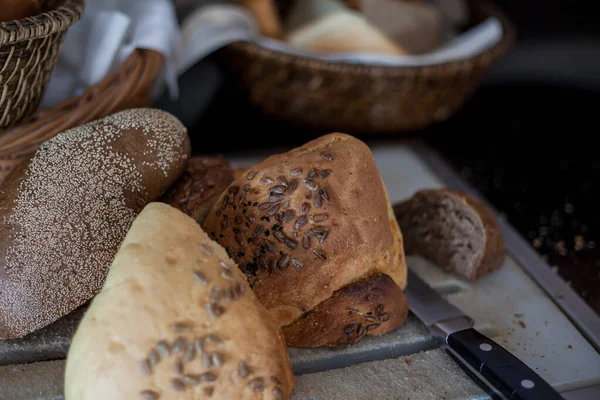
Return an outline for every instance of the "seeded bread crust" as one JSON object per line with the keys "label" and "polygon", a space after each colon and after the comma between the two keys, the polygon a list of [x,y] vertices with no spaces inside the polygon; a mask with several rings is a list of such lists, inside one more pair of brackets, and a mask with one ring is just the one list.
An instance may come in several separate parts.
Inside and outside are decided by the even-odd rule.
{"label": "seeded bread crust", "polygon": [[221,246],[210,240],[195,221],[178,210],[164,203],[152,203],[145,208],[134,222],[114,260],[102,291],[93,300],[75,335],[67,357],[65,391],[65,400],[141,399],[146,400],[203,399],[288,400],[295,382],[283,336],[275,320],[260,303],[248,285],[243,275]]}
{"label": "seeded bread crust", "polygon": [[284,336],[288,345],[298,347],[340,346],[354,344],[367,335],[372,336],[381,335],[391,331],[402,324],[408,316],[408,305],[407,300],[402,291],[388,275],[380,274],[345,287],[334,293],[332,297],[317,306],[303,317],[283,329]]}
{"label": "seeded bread crust", "polygon": [[248,169],[244,167],[236,167],[238,168],[234,168],[233,171],[234,179],[237,179],[241,177],[247,173]]}
{"label": "seeded bread crust", "polygon": [[[273,314],[282,326],[290,325],[346,286],[381,273],[389,275],[401,289],[406,285],[406,268],[401,235],[371,152],[365,144],[351,136],[337,133],[323,136],[287,153],[273,156],[250,168],[245,175],[235,180],[217,202],[205,221],[205,229],[209,235],[223,245],[245,274],[259,299]],[[338,340],[338,331],[331,334],[332,343]]]}
{"label": "seeded bread crust", "polygon": [[[493,212],[484,204],[469,194],[449,189],[432,189],[418,191],[410,199],[394,205],[394,212],[404,235],[406,254],[419,254],[441,268],[470,280],[475,280],[500,268],[504,261],[505,256],[503,239],[498,221]],[[449,207],[458,218],[465,221],[471,226],[470,237],[467,235],[466,239],[482,243],[480,248],[466,249],[456,247],[450,251],[458,253],[467,251],[467,261],[473,256],[473,262],[466,262],[459,257],[450,259],[438,249],[442,247],[432,244],[420,231],[425,227],[420,218],[426,212],[431,229],[440,232],[446,227],[446,232],[451,232],[448,216],[437,212],[442,207]],[[444,241],[450,241],[454,239],[448,235],[438,238]],[[455,240],[454,246],[464,245],[463,241]]]}
{"label": "seeded bread crust", "polygon": [[185,128],[176,118],[165,112],[151,109],[135,109],[118,113],[105,118],[67,131],[44,143],[29,160],[25,161],[10,174],[0,188],[0,328],[0,339],[17,338],[45,326],[67,314],[93,297],[101,288],[113,258],[135,217],[147,203],[156,199],[172,184],[183,171],[190,154],[189,140]]}
{"label": "seeded bread crust", "polygon": [[185,171],[175,184],[171,186],[161,201],[170,205],[176,208],[195,219],[198,223],[202,223],[210,210],[223,191],[234,181],[234,172],[225,158],[221,156],[216,157],[191,157]]}

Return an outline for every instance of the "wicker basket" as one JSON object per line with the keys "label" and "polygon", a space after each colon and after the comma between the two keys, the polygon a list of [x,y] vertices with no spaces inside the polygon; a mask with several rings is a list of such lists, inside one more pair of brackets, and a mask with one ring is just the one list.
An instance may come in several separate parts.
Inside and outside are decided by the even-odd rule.
{"label": "wicker basket", "polygon": [[125,109],[148,106],[152,100],[152,92],[154,85],[161,73],[164,63],[164,58],[160,53],[147,50],[135,50],[121,66],[119,70],[85,91],[81,96],[69,99],[51,109],[38,111],[18,125],[0,133],[0,185],[8,174],[19,162],[28,157],[44,142],[65,130]]}
{"label": "wicker basket", "polygon": [[41,0],[43,13],[22,20],[0,23],[0,131],[9,127],[33,113],[39,105],[43,94],[52,74],[68,28],[81,18],[85,4],[85,0]]}
{"label": "wicker basket", "polygon": [[365,133],[397,133],[417,130],[447,118],[459,109],[477,88],[483,75],[493,63],[503,56],[512,45],[515,38],[515,29],[502,12],[490,4],[474,0],[470,5],[473,24],[493,15],[503,24],[503,37],[496,45],[483,53],[465,60],[423,67],[399,67],[356,65],[323,61],[285,54],[248,42],[236,42],[226,47],[225,51],[233,78],[247,95],[251,104],[255,105],[267,115],[312,129],[360,134]]}

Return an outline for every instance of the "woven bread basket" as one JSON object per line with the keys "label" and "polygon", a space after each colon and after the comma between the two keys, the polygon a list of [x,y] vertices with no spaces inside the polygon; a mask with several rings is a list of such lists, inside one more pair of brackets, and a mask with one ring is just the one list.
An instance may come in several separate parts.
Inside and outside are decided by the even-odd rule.
{"label": "woven bread basket", "polygon": [[128,108],[143,107],[150,105],[155,83],[162,72],[164,61],[162,54],[154,51],[138,49],[134,51],[115,73],[111,74],[95,85],[88,88],[81,96],[68,99],[51,109],[41,109],[15,126],[0,132],[0,185],[13,168],[24,159],[28,158],[44,142],[50,139],[59,133],[71,128]]}
{"label": "woven bread basket", "polygon": [[31,17],[20,20],[0,23],[0,131],[9,127],[33,113],[38,106],[55,67],[68,28],[80,19],[85,6],[85,0],[40,0],[42,13]]}
{"label": "woven bread basket", "polygon": [[469,1],[473,25],[491,16],[495,17],[502,23],[503,35],[500,41],[484,52],[468,59],[423,67],[397,67],[360,65],[325,61],[281,53],[252,42],[236,42],[226,47],[225,52],[231,75],[253,105],[269,116],[308,128],[325,131],[340,131],[357,134],[374,133],[389,134],[414,131],[447,118],[457,111],[470,97],[478,87],[485,72],[510,49],[515,39],[515,29],[503,13],[494,6],[484,1]]}

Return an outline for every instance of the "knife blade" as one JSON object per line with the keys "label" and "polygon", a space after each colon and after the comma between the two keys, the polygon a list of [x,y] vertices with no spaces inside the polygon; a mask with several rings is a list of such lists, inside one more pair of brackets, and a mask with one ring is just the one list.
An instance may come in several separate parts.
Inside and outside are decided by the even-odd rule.
{"label": "knife blade", "polygon": [[407,285],[405,290],[408,300],[410,311],[422,321],[431,331],[434,339],[465,371],[468,375],[494,399],[509,400],[563,400],[562,396],[529,367],[501,346],[473,328],[475,322],[459,309],[448,302],[409,268]]}

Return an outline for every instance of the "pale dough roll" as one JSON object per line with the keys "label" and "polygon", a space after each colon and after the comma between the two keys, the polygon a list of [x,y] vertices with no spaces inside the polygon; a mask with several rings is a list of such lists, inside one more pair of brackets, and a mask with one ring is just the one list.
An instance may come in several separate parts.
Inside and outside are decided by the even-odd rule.
{"label": "pale dough roll", "polygon": [[134,222],[112,265],[103,290],[93,301],[74,338],[67,360],[65,392],[66,400],[102,400],[141,399],[145,400],[192,399],[288,399],[294,380],[286,348],[279,328],[266,309],[261,306],[240,272],[221,246],[211,241],[194,220],[167,204],[153,203],[146,207]]}

